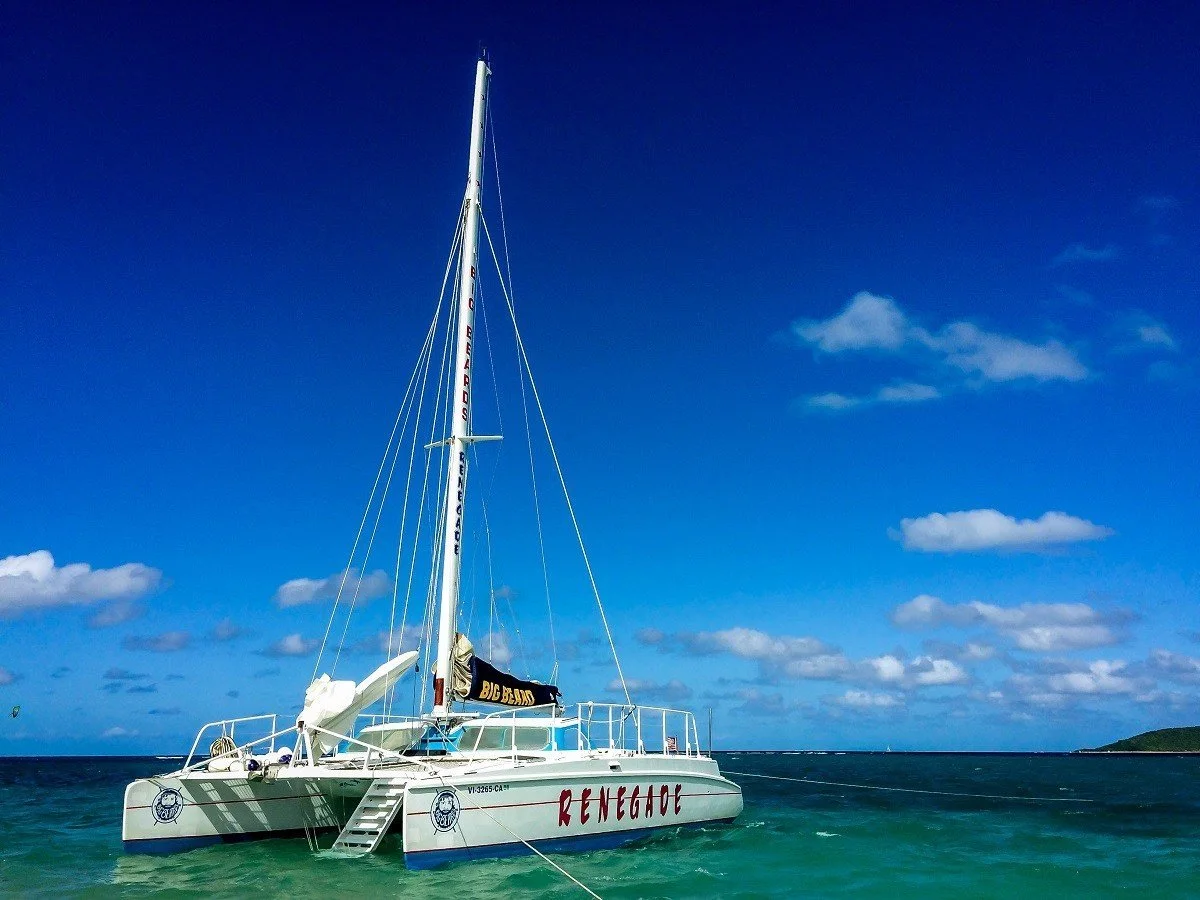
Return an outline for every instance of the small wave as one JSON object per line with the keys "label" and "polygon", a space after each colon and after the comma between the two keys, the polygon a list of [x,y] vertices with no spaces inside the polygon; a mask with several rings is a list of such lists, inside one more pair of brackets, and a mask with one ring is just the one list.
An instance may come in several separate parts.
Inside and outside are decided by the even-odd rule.
{"label": "small wave", "polygon": [[819,831],[814,834],[819,837],[826,838],[834,837],[841,835],[838,833],[834,833],[822,831]]}

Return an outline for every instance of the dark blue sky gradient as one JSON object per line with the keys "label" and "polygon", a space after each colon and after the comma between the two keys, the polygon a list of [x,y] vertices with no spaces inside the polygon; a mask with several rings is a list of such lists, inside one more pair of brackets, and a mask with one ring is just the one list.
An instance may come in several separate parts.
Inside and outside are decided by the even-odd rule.
{"label": "dark blue sky gradient", "polygon": [[[751,709],[777,694],[787,713],[763,745],[1070,747],[1198,714],[1194,683],[1157,684],[1174,699],[1135,701],[1129,692],[1083,697],[1012,732],[1022,708],[978,699],[1048,657],[1016,654],[949,690],[904,693],[903,707],[856,714],[835,697],[863,685],[766,677],[753,660],[725,653],[694,675],[692,661],[634,641],[637,628],[813,635],[857,659],[895,652],[914,658],[930,634],[897,631],[888,612],[922,592],[956,603],[1080,603],[1137,620],[1115,645],[1050,656],[1083,665],[1103,658],[1146,668],[1152,649],[1200,655],[1181,632],[1196,627],[1197,406],[1200,17],[1193,4],[896,5],[841,3],[591,8],[570,4],[359,7],[114,5],[10,4],[0,31],[3,197],[0,236],[0,558],[49,549],[58,561],[109,568],[135,560],[162,570],[168,586],[145,600],[146,616],[108,629],[85,627],[93,607],[24,614],[0,626],[0,666],[20,677],[0,697],[21,695],[31,711],[26,738],[0,738],[0,751],[176,748],[195,720],[291,703],[301,695],[311,662],[283,660],[280,678],[255,679],[260,649],[287,633],[319,634],[325,609],[277,610],[270,596],[288,578],[322,577],[340,568],[435,297],[461,196],[474,57],[480,39],[494,56],[493,115],[522,324],[622,648],[638,679],[688,682],[691,706],[719,705],[732,737],[736,691]],[[942,400],[826,413],[805,408],[804,398],[940,377],[929,359],[819,353],[792,334],[792,322],[832,318],[861,290],[890,298],[929,332],[962,320],[1034,343],[1057,338],[1089,369],[1087,380],[947,385]],[[903,518],[987,507],[1022,520],[1056,509],[1116,530],[1113,538],[1052,553],[918,554],[887,537]],[[67,736],[50,723],[92,696],[109,666],[193,679],[157,686],[186,716],[145,724],[140,699],[102,693],[81,735]],[[192,635],[191,647],[172,655],[122,650],[121,638],[179,629]],[[562,677],[572,700],[603,692],[609,670],[585,666]],[[585,596],[569,595],[560,614],[566,634],[599,626]],[[1161,323],[1176,344],[1169,352],[1129,344],[1134,322]],[[206,645],[198,637],[227,616],[256,634],[237,643]],[[945,727],[938,704],[957,705],[973,731]],[[1054,263],[1076,243],[1112,258]],[[122,744],[95,738],[112,725],[140,733]],[[197,693],[200,672],[217,669],[220,683]]]}

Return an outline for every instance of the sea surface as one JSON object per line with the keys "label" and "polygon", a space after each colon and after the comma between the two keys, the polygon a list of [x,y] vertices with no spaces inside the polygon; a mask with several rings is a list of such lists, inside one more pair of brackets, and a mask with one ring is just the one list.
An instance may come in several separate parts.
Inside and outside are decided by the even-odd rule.
{"label": "sea surface", "polygon": [[[968,898],[1200,898],[1200,756],[719,753],[721,767],[744,786],[745,812],[733,825],[667,832],[630,848],[552,858],[603,898],[746,898],[791,897]],[[174,769],[172,760],[116,758],[0,759],[0,895],[19,897],[341,897],[571,898],[587,896],[537,857],[460,864],[432,871],[408,872],[398,851],[357,860],[314,856],[304,840],[281,840],[219,846],[168,857],[123,856],[120,840],[121,791],[130,779]],[[907,790],[993,795],[975,798]],[[817,784],[813,780],[905,791]],[[767,775],[807,782],[748,777]]]}

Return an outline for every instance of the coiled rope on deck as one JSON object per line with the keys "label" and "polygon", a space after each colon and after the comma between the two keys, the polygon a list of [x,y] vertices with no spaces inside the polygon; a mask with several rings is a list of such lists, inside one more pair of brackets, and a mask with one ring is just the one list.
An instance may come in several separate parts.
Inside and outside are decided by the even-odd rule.
{"label": "coiled rope on deck", "polygon": [[997,795],[929,790],[825,781],[813,779],[758,774],[724,770],[724,774],[807,784],[872,790],[979,799],[1030,801],[1039,802],[1063,802],[1092,803],[1092,799],[1059,797],[1035,797],[1011,795]]}

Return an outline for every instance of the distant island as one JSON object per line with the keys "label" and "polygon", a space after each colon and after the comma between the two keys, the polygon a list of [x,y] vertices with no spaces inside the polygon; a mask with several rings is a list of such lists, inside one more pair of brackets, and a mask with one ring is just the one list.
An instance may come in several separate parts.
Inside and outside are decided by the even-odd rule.
{"label": "distant island", "polygon": [[1167,753],[1200,752],[1200,726],[1161,729],[1147,732],[1093,749],[1078,751],[1091,753],[1106,752],[1152,752]]}

